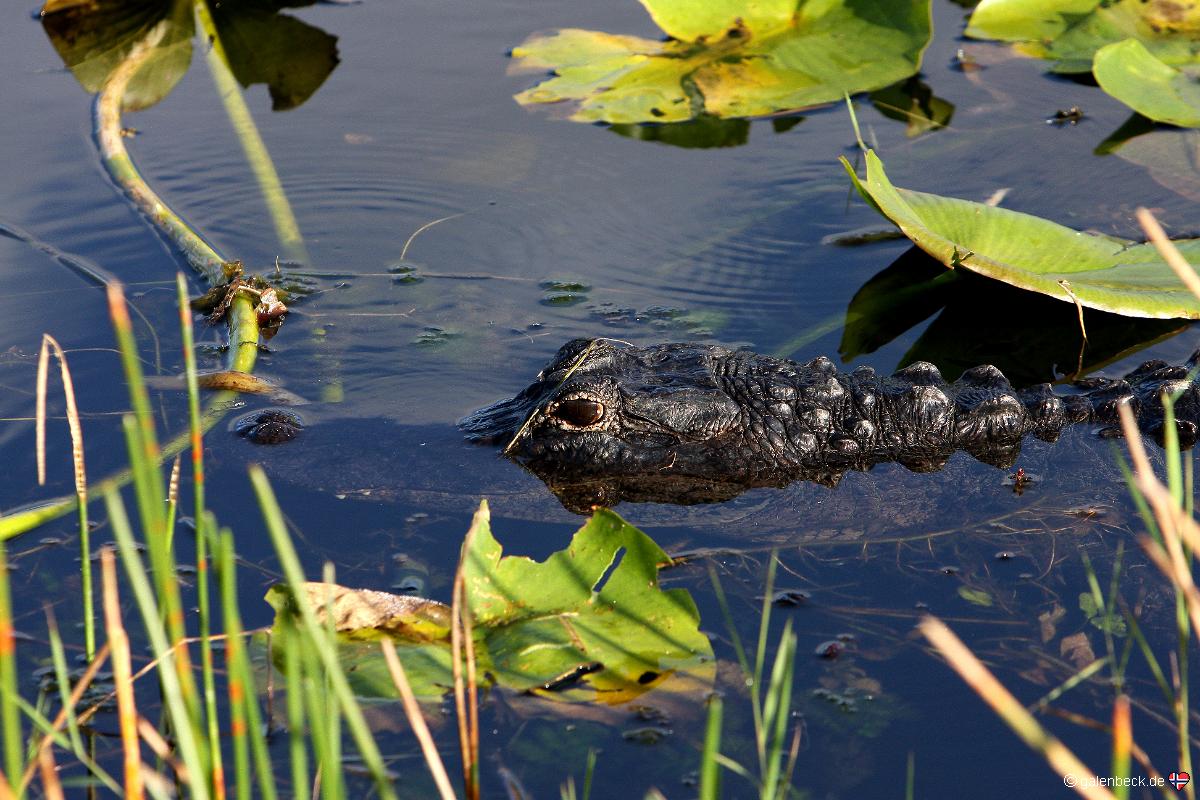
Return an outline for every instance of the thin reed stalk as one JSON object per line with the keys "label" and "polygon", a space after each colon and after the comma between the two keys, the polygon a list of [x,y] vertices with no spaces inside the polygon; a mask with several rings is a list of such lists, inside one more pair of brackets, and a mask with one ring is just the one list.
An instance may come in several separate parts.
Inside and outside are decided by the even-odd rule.
{"label": "thin reed stalk", "polygon": [[944,623],[933,617],[925,617],[917,627],[960,676],[1004,721],[1027,745],[1042,755],[1052,768],[1067,779],[1073,779],[1074,786],[1067,785],[1081,796],[1093,800],[1113,800],[1114,794],[1090,779],[1097,773],[1083,764],[1062,742],[1048,733],[1024,707],[994,676]]}
{"label": "thin reed stalk", "polygon": [[[340,800],[346,796],[343,765],[341,714],[338,697],[332,686],[332,677],[326,669],[321,676],[323,693],[326,698],[327,729],[329,734],[327,760],[323,767],[323,773],[328,776],[324,784],[325,794],[329,800]],[[334,565],[327,561],[322,568],[322,580],[325,586],[323,640],[327,646],[336,652],[338,642],[331,587],[336,584],[336,573]]]}
{"label": "thin reed stalk", "polygon": [[[264,800],[275,800],[277,794],[256,693],[253,669],[244,640],[244,630],[238,604],[235,555],[232,532],[222,529],[215,543],[214,552],[217,561],[219,585],[224,619],[229,696],[231,713],[242,720],[240,728],[234,724],[235,750],[243,749],[247,739],[258,779],[259,796]],[[236,769],[240,797],[243,785],[248,783],[244,756],[238,756],[239,765]],[[206,527],[215,531],[211,518]],[[235,741],[240,732],[242,739],[241,745]]]}
{"label": "thin reed stalk", "polygon": [[[56,625],[51,624],[50,631],[51,650],[60,694],[62,708],[52,723],[43,726],[37,718],[31,718],[44,734],[39,746],[44,748],[56,744],[70,750],[75,757],[102,783],[116,794],[120,794],[119,784],[102,768],[94,761],[92,753],[86,749],[78,726],[80,722],[76,707],[102,666],[108,662],[110,647],[108,643],[102,645],[76,684],[71,686],[61,639]],[[33,777],[35,767],[32,763],[27,766],[21,782],[22,789],[28,786]],[[65,725],[69,736],[65,741],[60,733]]]}
{"label": "thin reed stalk", "polygon": [[405,714],[420,745],[425,762],[430,771],[442,800],[456,800],[456,796],[441,758],[412,689],[393,642],[385,637],[380,644],[391,678],[401,697]]}
{"label": "thin reed stalk", "polygon": [[113,678],[117,696],[119,728],[124,757],[124,797],[128,800],[139,800],[144,797],[140,741],[137,731],[138,715],[133,690],[132,671],[128,636],[123,625],[119,601],[114,554],[106,547],[100,553],[103,590],[103,601],[106,633],[110,649],[113,668]]}
{"label": "thin reed stalk", "polygon": [[44,795],[47,800],[66,800],[58,775],[57,768],[53,754],[53,748],[40,748],[36,757],[43,786]]}
{"label": "thin reed stalk", "polygon": [[[203,776],[208,774],[208,762],[200,750],[206,743],[192,715],[194,710],[189,707],[181,677],[185,673],[178,667],[186,647],[173,648],[144,565],[137,550],[129,520],[123,503],[117,494],[110,493],[105,496],[108,515],[118,546],[127,577],[134,594],[154,656],[160,662],[158,671],[166,714],[171,723],[180,757],[191,775]],[[209,800],[211,795],[206,780],[195,780],[190,785],[191,795],[198,800]],[[126,424],[127,433],[132,435],[135,430],[133,424]]]}
{"label": "thin reed stalk", "polygon": [[464,569],[464,561],[470,548],[480,515],[487,514],[482,505],[462,545],[452,590],[451,629],[451,654],[456,712],[465,792],[468,800],[479,800],[477,688],[471,618],[472,612],[466,597]]}
{"label": "thin reed stalk", "polygon": [[219,720],[211,641],[211,612],[209,590],[209,562],[207,550],[209,538],[209,521],[206,514],[203,448],[203,422],[201,414],[193,333],[193,317],[190,307],[185,276],[177,272],[176,283],[184,371],[188,397],[196,571],[196,586],[201,663],[201,677],[209,747],[213,760],[211,781],[215,800],[222,800],[226,795],[223,759],[220,744]]}
{"label": "thin reed stalk", "polygon": [[298,796],[299,790],[309,784],[308,761],[308,754],[304,736],[306,722],[303,686],[303,666],[300,655],[299,631],[286,619],[282,624],[288,628],[279,639],[282,643],[284,658],[284,673],[287,677],[286,704],[291,765],[293,796]]}
{"label": "thin reed stalk", "polygon": [[699,779],[699,800],[719,800],[721,794],[720,765],[717,759],[720,750],[723,715],[723,701],[719,695],[713,693],[708,700],[708,711],[705,736],[701,757],[701,765]]}
{"label": "thin reed stalk", "polygon": [[72,456],[78,513],[80,559],[81,563],[81,590],[83,594],[83,619],[86,657],[91,659],[95,652],[95,631],[88,509],[88,494],[82,428],[71,374],[65,353],[59,343],[49,334],[44,334],[39,355],[36,384],[36,454],[39,486],[44,485],[46,472],[45,457],[46,404],[49,358],[52,350],[59,363],[72,448]]}
{"label": "thin reed stalk", "polygon": [[23,740],[20,719],[15,642],[7,554],[4,544],[0,539],[0,736],[3,740],[3,769],[13,793],[17,795],[24,762],[21,748]]}
{"label": "thin reed stalk", "polygon": [[[67,729],[74,752],[82,752],[84,748],[82,737],[75,712],[75,704],[77,700],[73,698],[74,693],[71,682],[61,635],[51,606],[47,604],[45,609],[53,666],[62,710],[61,714],[65,716]],[[43,747],[48,743],[43,740]],[[94,659],[89,656],[89,661]]]}
{"label": "thin reed stalk", "polygon": [[1126,800],[1129,796],[1129,787],[1128,782],[1131,772],[1133,739],[1130,701],[1127,695],[1119,694],[1114,702],[1112,720],[1112,756],[1111,771],[1114,778],[1114,792],[1120,800]]}
{"label": "thin reed stalk", "polygon": [[[178,647],[187,637],[181,594],[176,576],[176,566],[169,540],[169,523],[166,505],[167,495],[159,465],[161,457],[148,393],[143,377],[122,288],[119,284],[110,284],[107,292],[112,322],[120,351],[133,413],[122,419],[134,478],[133,483],[147,552],[152,568],[158,607],[163,616],[166,634],[173,653],[171,663],[176,672],[177,684],[186,712],[186,722],[189,728],[199,728],[201,724],[201,704],[187,646]],[[194,774],[207,776],[210,772],[207,743],[194,753],[202,761],[188,764]],[[184,720],[172,720],[176,725]]]}

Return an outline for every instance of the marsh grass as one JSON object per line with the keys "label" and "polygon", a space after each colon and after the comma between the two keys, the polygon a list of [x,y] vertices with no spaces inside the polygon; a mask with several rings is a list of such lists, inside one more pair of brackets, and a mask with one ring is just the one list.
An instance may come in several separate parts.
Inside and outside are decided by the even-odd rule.
{"label": "marsh grass", "polygon": [[[1084,780],[1103,773],[1085,765],[1062,742],[1047,732],[943,622],[929,616],[918,625],[921,631],[939,653],[1024,742],[1041,755],[1059,774],[1080,778],[1073,790],[1087,798],[1129,798],[1129,787],[1120,784],[1130,777],[1134,759],[1150,777],[1163,777],[1136,742],[1133,727],[1133,702],[1125,690],[1127,665],[1136,647],[1171,710],[1177,745],[1176,763],[1180,772],[1192,773],[1190,687],[1188,666],[1191,649],[1200,636],[1200,593],[1194,575],[1194,554],[1200,547],[1200,527],[1194,519],[1193,460],[1181,450],[1173,409],[1178,396],[1164,395],[1163,480],[1154,473],[1131,408],[1123,404],[1118,411],[1132,467],[1123,466],[1132,497],[1147,531],[1138,537],[1138,544],[1169,585],[1175,600],[1175,648],[1167,654],[1170,678],[1148,642],[1136,618],[1117,593],[1123,550],[1119,548],[1106,595],[1086,554],[1083,559],[1092,604],[1101,613],[1099,626],[1105,637],[1107,655],[1082,669],[1031,708],[1045,711],[1054,700],[1108,666],[1114,697],[1110,723],[1103,727],[1083,718],[1076,721],[1106,730],[1111,740],[1110,774],[1114,790]],[[1187,287],[1200,298],[1200,278],[1168,239],[1151,213],[1140,208],[1137,215],[1149,239]],[[1118,609],[1129,635],[1119,653],[1113,633]],[[1178,791],[1190,800],[1195,798],[1194,780]],[[1161,790],[1164,797],[1176,796],[1165,785]]]}
{"label": "marsh grass", "polygon": [[[23,797],[36,775],[44,797],[63,795],[55,748],[70,754],[75,768],[83,767],[92,783],[126,798],[183,796],[198,798],[305,796],[351,797],[342,737],[343,724],[380,797],[396,798],[394,782],[337,658],[335,634],[302,605],[281,623],[289,746],[287,764],[269,749],[254,669],[241,619],[233,537],[204,506],[203,423],[191,347],[191,315],[180,275],[181,321],[189,396],[191,481],[177,473],[170,491],[162,476],[162,457],[123,296],[117,284],[109,290],[110,311],[120,348],[133,411],[123,421],[131,466],[136,526],[121,495],[110,485],[102,493],[117,549],[101,549],[103,644],[91,654],[84,675],[72,686],[63,643],[53,614],[47,614],[47,627],[61,710],[54,721],[19,695],[10,580],[4,540],[0,539],[0,735],[3,739],[0,799]],[[195,504],[196,616],[187,619],[179,586],[171,507],[180,485],[189,484]],[[306,580],[265,475],[257,469],[250,474],[267,526],[290,586]],[[119,781],[99,762],[116,755],[109,750],[97,760],[93,743],[83,726],[115,698],[121,768]],[[478,743],[474,663],[466,659],[458,686],[465,708],[467,741]],[[108,697],[80,706],[101,665],[111,664],[114,690]],[[426,729],[423,745],[442,797],[455,796]],[[152,662],[135,673],[132,641],[143,639],[151,648]],[[223,629],[225,672],[219,676],[212,645],[218,623]],[[133,630],[120,601],[125,592],[133,597],[140,630]],[[460,633],[469,660],[470,623],[460,609]],[[199,642],[200,691],[189,648]],[[425,726],[418,707],[408,708],[414,729]],[[210,566],[217,580],[216,604],[210,593]],[[476,760],[469,763],[477,794],[478,789]],[[232,773],[226,777],[225,756],[232,755]],[[198,637],[188,637],[189,623],[199,628]],[[27,736],[21,715],[31,724]],[[222,681],[226,699],[218,699]],[[160,714],[159,727],[149,720]]]}
{"label": "marsh grass", "polygon": [[768,561],[757,642],[752,665],[738,632],[726,596],[714,570],[710,568],[710,579],[730,637],[741,672],[749,687],[755,749],[758,757],[757,776],[741,764],[720,753],[721,724],[723,715],[723,702],[719,696],[710,697],[704,744],[701,753],[700,796],[706,800],[713,800],[720,796],[720,767],[730,771],[753,784],[760,800],[783,800],[793,791],[791,785],[800,746],[800,727],[795,725],[789,738],[788,731],[791,714],[791,701],[797,642],[790,620],[784,625],[768,677],[766,670],[773,590],[778,562],[777,554],[772,553]]}

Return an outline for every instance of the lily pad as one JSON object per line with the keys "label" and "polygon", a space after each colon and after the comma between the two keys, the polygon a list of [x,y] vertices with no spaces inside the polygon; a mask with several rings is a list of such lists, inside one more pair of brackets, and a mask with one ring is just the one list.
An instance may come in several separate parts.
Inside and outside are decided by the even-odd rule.
{"label": "lily pad", "polygon": [[[482,503],[464,543],[463,571],[468,607],[471,611],[478,672],[504,688],[562,699],[622,703],[667,683],[679,691],[710,684],[715,667],[710,643],[699,627],[699,612],[685,589],[660,590],[657,570],[671,560],[650,538],[609,510],[597,511],[565,548],[541,562],[518,556],[506,556],[491,532],[486,502]],[[303,599],[322,615],[328,604],[340,636],[339,653],[356,693],[362,697],[395,697],[395,692],[375,640],[386,636],[395,641],[415,692],[428,697],[441,695],[451,683],[447,607],[434,601],[323,584],[305,584]],[[294,595],[285,587],[273,587],[267,599],[277,609],[276,632],[286,636],[286,616]]]}
{"label": "lily pad", "polygon": [[1167,64],[1153,54],[1138,39],[1128,39],[1102,48],[1095,54],[1093,70],[1096,80],[1104,91],[1147,118],[1181,127],[1200,127],[1200,86],[1197,82],[1200,66],[1178,68]]}
{"label": "lily pad", "polygon": [[187,2],[162,2],[158,0],[128,0],[90,3],[86,0],[47,0],[41,14],[43,28],[64,63],[87,92],[96,93],[102,89],[109,76],[139,43],[146,42],[154,49],[152,55],[131,79],[124,101],[126,110],[138,110],[150,107],[166,97],[187,71],[192,54],[193,20],[191,4]]}
{"label": "lily pad", "polygon": [[[61,59],[88,93],[98,93],[114,70],[126,59],[133,47],[150,47],[154,50],[131,80],[123,103],[126,110],[141,110],[152,106],[166,97],[190,67],[194,31],[193,0],[47,0],[41,13],[43,27]],[[214,19],[235,77],[243,87],[259,83],[267,84],[275,111],[299,106],[322,84],[338,63],[336,38],[293,17],[279,13],[281,9],[314,4],[315,0],[246,0],[236,3],[211,3]]]}
{"label": "lily pad", "polygon": [[[1200,318],[1200,301],[1184,287],[1151,244],[1080,232],[1039,217],[980,203],[898,188],[890,184],[879,156],[867,151],[867,180],[861,182],[846,159],[842,162],[862,195],[902,230],[909,239],[947,267],[964,269],[1070,303],[1077,299],[1081,305],[1126,316],[1154,318]],[[1200,239],[1176,240],[1176,245],[1191,262],[1200,264]]]}
{"label": "lily pad", "polygon": [[764,0],[642,0],[657,23],[672,37],[667,42],[570,28],[531,37],[512,51],[514,72],[551,70],[555,76],[515,96],[521,105],[574,102],[571,120],[617,123],[680,122],[704,115],[721,118],[760,116],[833,102],[848,94],[883,88],[915,74],[931,35],[930,0],[803,0],[799,3]]}
{"label": "lily pad", "polygon": [[1070,73],[1087,72],[1092,69],[1094,54],[1104,46],[1131,38],[1139,40],[1158,58],[1166,63],[1176,65],[1196,62],[1200,56],[1200,5],[1189,0],[1016,0],[982,0],[972,14],[965,34],[970,37],[1014,42],[1019,52],[1054,61],[1052,71]]}

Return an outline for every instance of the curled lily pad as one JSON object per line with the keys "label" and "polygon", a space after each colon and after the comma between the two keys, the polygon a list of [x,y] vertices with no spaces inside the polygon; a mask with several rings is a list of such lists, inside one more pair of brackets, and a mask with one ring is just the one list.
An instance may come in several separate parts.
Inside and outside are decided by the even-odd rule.
{"label": "curled lily pad", "polygon": [[672,38],[666,42],[571,28],[531,37],[512,51],[515,71],[553,71],[553,77],[515,96],[521,105],[574,102],[571,120],[617,123],[679,122],[703,115],[721,118],[760,116],[832,102],[845,95],[882,88],[917,73],[931,30],[929,0],[897,0],[893,2],[803,0],[798,4],[776,0],[642,0],[654,18]]}
{"label": "curled lily pad", "polygon": [[[464,544],[463,573],[467,606],[471,611],[478,672],[506,688],[565,700],[592,700],[612,704],[626,702],[651,689],[689,690],[710,683],[715,667],[708,638],[700,631],[698,610],[685,589],[662,590],[658,585],[657,570],[671,559],[647,536],[610,511],[599,511],[574,535],[567,547],[541,562],[518,556],[506,556],[491,533],[487,504],[482,503]],[[322,584],[305,584],[299,598],[284,587],[273,587],[267,598],[277,610],[276,634],[288,636],[287,614],[291,602],[308,602],[320,615],[329,610],[340,637],[339,654],[356,693],[363,697],[394,697],[395,692],[377,644],[371,642],[387,636],[394,641],[417,694],[440,696],[452,682],[448,637],[449,613],[445,605],[429,600]]]}
{"label": "curled lily pad", "polygon": [[1181,127],[1200,127],[1200,84],[1196,83],[1200,65],[1173,67],[1158,58],[1138,39],[1128,39],[1121,42],[1105,46],[1095,54],[1093,70],[1096,80],[1104,91],[1147,118]]}
{"label": "curled lily pad", "polygon": [[[844,158],[843,163],[861,194],[905,233],[919,247],[951,269],[961,268],[1070,303],[1077,299],[1081,305],[1126,316],[1156,318],[1200,318],[1200,302],[1180,282],[1152,245],[1077,231],[1039,217],[969,201],[897,188],[891,184],[877,155],[868,150],[866,181],[861,181]],[[1200,264],[1200,239],[1176,240],[1176,245],[1191,262]]]}
{"label": "curled lily pad", "polygon": [[1057,72],[1087,72],[1092,69],[1093,57],[1103,46],[1131,38],[1141,41],[1158,59],[1174,65],[1196,62],[1200,57],[1200,5],[1187,0],[1023,0],[981,0],[971,16],[966,32],[970,37],[1015,42],[1018,51],[1055,62],[1051,69]]}

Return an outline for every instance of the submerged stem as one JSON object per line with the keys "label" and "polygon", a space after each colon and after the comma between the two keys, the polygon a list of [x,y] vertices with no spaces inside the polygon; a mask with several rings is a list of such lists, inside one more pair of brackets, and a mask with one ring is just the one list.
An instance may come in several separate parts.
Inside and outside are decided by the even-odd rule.
{"label": "submerged stem", "polygon": [[294,214],[284,191],[276,169],[241,92],[240,88],[230,69],[224,47],[208,6],[203,0],[196,0],[194,5],[197,27],[208,42],[206,62],[221,100],[257,181],[271,217],[285,258],[292,261],[309,263],[308,255]]}

